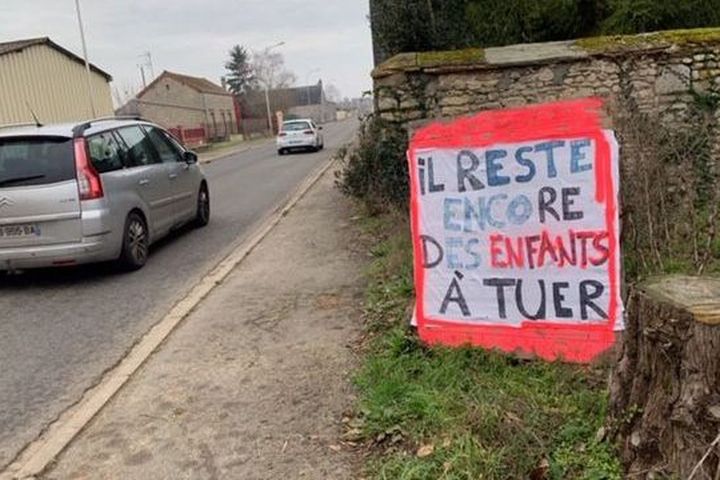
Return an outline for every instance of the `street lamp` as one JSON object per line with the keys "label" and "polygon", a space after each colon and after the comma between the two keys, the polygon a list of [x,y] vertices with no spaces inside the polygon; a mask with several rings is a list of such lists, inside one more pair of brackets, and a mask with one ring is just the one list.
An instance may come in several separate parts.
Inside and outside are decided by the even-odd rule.
{"label": "street lamp", "polygon": [[[267,113],[268,131],[272,137],[273,131],[272,114],[270,104],[270,100],[269,91],[271,78],[265,78],[265,97]],[[266,57],[272,49],[285,45],[285,41],[266,47],[263,51]]]}
{"label": "street lamp", "polygon": [[311,103],[310,102],[310,95],[311,89],[310,80],[310,76],[321,71],[321,69],[320,68],[316,68],[312,70],[306,75],[307,95],[307,103],[308,107]]}
{"label": "street lamp", "polygon": [[97,117],[94,101],[94,97],[92,91],[90,65],[88,59],[87,49],[81,12],[79,0],[75,0],[75,4],[81,39],[83,51],[86,73],[87,91],[93,118]]}

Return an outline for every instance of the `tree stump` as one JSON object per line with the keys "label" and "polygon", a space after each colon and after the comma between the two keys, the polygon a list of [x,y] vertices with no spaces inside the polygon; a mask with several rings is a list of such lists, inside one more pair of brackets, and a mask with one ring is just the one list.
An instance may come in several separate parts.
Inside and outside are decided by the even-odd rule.
{"label": "tree stump", "polygon": [[[655,478],[667,476],[686,480],[695,468],[695,479],[720,479],[720,447],[716,441],[720,432],[720,278],[666,276],[649,281],[631,291],[627,305],[627,327],[619,353],[619,361],[611,378],[609,430],[618,444],[629,478]],[[702,465],[696,468],[705,455]]]}

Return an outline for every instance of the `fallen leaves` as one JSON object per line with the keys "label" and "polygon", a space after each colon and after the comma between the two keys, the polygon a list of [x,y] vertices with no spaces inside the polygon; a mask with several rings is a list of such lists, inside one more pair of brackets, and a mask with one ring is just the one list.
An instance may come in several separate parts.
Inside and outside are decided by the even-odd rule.
{"label": "fallen leaves", "polygon": [[423,445],[417,450],[416,455],[419,458],[424,458],[428,457],[433,454],[435,449],[434,445],[430,444],[425,444],[427,445]]}

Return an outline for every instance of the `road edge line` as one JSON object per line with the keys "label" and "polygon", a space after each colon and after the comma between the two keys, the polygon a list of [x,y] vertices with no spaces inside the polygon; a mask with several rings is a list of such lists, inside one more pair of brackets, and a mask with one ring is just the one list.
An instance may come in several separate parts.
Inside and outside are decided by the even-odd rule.
{"label": "road edge line", "polygon": [[178,301],[160,321],[152,327],[119,363],[104,375],[100,382],[85,393],[79,402],[62,413],[56,421],[50,425],[42,436],[26,445],[17,457],[0,474],[0,480],[20,480],[29,479],[42,474],[121,389],[146,361],[193,310],[240,265],[282,220],[305,196],[335,163],[336,158],[332,155],[329,160],[308,177],[282,207],[274,209],[253,234],[215,265],[182,299]]}

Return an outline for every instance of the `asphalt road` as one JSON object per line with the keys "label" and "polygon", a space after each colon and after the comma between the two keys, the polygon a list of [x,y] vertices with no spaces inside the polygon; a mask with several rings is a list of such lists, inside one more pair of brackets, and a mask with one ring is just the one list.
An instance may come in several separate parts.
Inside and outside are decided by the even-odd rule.
{"label": "asphalt road", "polygon": [[253,232],[254,226],[279,205],[340,146],[350,141],[357,128],[357,121],[351,120],[325,126],[325,148],[324,152],[278,156],[272,143],[263,144],[247,152],[234,155],[203,166],[210,183],[213,210],[211,224],[204,229],[178,232],[154,247],[148,265],[137,273],[123,274],[104,264],[71,269],[32,271],[19,276],[0,276],[0,471],[7,466],[25,445],[36,438],[60,413],[80,399],[84,391],[98,382],[104,372],[114,366],[141,336],[146,332],[209,270],[236,245]]}

